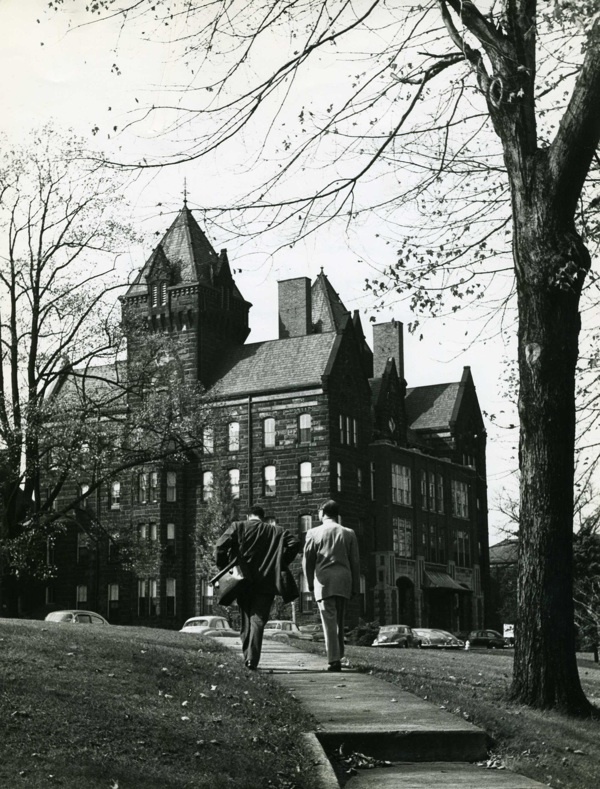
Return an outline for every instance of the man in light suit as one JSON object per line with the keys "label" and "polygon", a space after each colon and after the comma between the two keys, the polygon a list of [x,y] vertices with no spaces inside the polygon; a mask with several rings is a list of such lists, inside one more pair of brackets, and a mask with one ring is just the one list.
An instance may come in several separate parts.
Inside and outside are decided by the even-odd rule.
{"label": "man in light suit", "polygon": [[338,503],[330,499],[319,510],[321,525],[310,530],[307,534],[303,560],[303,568],[308,587],[317,602],[323,625],[328,662],[328,671],[337,672],[342,670],[341,660],[344,655],[344,619],[347,600],[360,593],[360,570],[358,544],[354,531],[338,524],[339,510]]}

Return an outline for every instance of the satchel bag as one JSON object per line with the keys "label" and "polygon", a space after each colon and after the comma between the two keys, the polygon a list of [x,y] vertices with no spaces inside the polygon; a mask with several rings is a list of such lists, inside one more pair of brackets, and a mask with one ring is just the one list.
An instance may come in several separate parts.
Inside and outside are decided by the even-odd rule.
{"label": "satchel bag", "polygon": [[[228,606],[235,602],[248,586],[250,577],[245,560],[238,549],[235,556],[226,567],[221,570],[212,578],[207,582],[212,586],[216,593],[217,598],[219,605]],[[239,546],[241,537],[240,530],[241,524],[236,522],[237,546]]]}
{"label": "satchel bag", "polygon": [[226,567],[226,568],[209,580],[209,584],[214,587],[219,605],[228,606],[232,604],[244,590],[248,583],[248,581],[237,559],[236,559]]}

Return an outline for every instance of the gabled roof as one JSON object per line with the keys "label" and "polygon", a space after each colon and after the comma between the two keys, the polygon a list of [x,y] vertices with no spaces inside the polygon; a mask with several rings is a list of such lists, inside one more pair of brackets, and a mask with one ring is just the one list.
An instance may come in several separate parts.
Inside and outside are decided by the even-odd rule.
{"label": "gabled roof", "polygon": [[[171,268],[172,276],[171,284],[199,282],[210,285],[226,281],[233,284],[227,256],[224,250],[218,255],[186,205],[185,204],[138,274],[134,282],[129,288],[127,296],[147,291],[147,278],[158,262],[163,269],[166,261]],[[234,286],[235,296],[242,297]]]}
{"label": "gabled roof", "polygon": [[507,565],[516,564],[518,559],[518,539],[507,539],[489,547],[489,559],[490,565]]}
{"label": "gabled roof", "polygon": [[312,322],[315,331],[321,333],[342,331],[350,317],[349,312],[332,286],[322,269],[311,287],[312,313]]}
{"label": "gabled roof", "polygon": [[460,382],[417,387],[407,389],[405,402],[408,424],[412,430],[430,430],[435,431],[448,430],[455,417],[455,411],[459,394]]}
{"label": "gabled roof", "polygon": [[315,334],[250,344],[233,348],[230,352],[223,367],[217,374],[213,392],[218,397],[224,397],[322,385],[323,376],[327,374],[339,337],[335,332],[329,332],[324,334]]}
{"label": "gabled roof", "polygon": [[108,365],[90,366],[84,369],[66,366],[57,385],[53,390],[50,396],[56,398],[68,408],[79,408],[85,403],[101,409],[112,409],[126,406],[126,390],[127,368],[126,362],[119,361]]}

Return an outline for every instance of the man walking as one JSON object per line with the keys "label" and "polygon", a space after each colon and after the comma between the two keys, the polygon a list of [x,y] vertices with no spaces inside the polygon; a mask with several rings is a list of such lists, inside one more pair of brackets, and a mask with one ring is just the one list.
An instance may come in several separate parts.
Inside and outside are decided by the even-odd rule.
{"label": "man walking", "polygon": [[275,524],[264,522],[264,509],[259,506],[253,506],[247,521],[233,523],[218,540],[216,546],[216,565],[221,569],[234,559],[238,559],[248,581],[244,583],[237,599],[241,614],[241,632],[242,646],[246,668],[256,670],[261,655],[264,627],[269,618],[271,608],[275,595],[281,592],[281,575],[300,550],[301,544],[290,532]]}
{"label": "man walking", "polygon": [[354,531],[338,524],[339,510],[338,503],[330,499],[319,510],[321,525],[310,530],[307,534],[303,560],[304,574],[309,590],[314,592],[323,625],[328,662],[328,671],[341,672],[341,660],[344,655],[344,619],[347,600],[360,592],[360,570],[358,544]]}

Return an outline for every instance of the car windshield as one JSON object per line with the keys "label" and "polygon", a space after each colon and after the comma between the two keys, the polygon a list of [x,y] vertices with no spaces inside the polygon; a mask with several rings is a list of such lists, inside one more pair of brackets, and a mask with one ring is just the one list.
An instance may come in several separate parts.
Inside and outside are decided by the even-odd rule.
{"label": "car windshield", "polygon": [[73,615],[69,612],[54,612],[47,615],[46,619],[47,621],[62,622],[72,621]]}
{"label": "car windshield", "polygon": [[407,627],[399,626],[388,626],[381,628],[381,632],[395,632],[399,633],[404,634],[408,632],[408,628]]}
{"label": "car windshield", "polygon": [[198,619],[194,620],[190,620],[185,623],[184,627],[205,627],[209,626],[209,620],[205,619]]}

